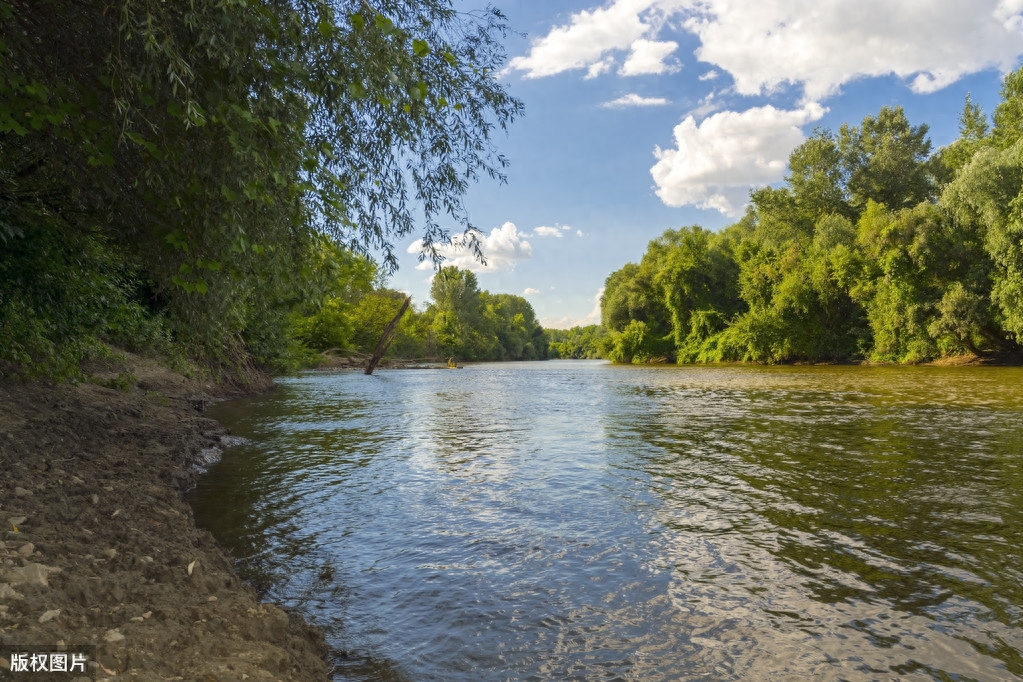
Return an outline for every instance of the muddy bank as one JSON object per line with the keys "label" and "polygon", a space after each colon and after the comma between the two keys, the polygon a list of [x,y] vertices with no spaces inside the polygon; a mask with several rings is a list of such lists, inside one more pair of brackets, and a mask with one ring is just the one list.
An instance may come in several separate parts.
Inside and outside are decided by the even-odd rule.
{"label": "muddy bank", "polygon": [[0,378],[0,593],[0,679],[7,677],[7,653],[12,646],[31,646],[54,650],[94,644],[98,663],[89,672],[89,680],[120,676],[143,680],[328,680],[327,648],[321,632],[275,606],[260,603],[254,590],[237,579],[229,558],[208,533],[198,529],[181,494],[195,483],[202,463],[214,455],[227,431],[201,414],[203,403],[226,392],[174,374],[152,361],[130,355],[92,370],[106,384],[59,385]]}

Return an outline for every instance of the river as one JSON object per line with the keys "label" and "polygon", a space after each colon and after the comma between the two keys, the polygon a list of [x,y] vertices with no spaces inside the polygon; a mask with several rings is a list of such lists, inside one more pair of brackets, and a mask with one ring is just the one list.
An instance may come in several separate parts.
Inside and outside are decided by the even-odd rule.
{"label": "river", "polygon": [[470,364],[460,371],[398,370],[363,373],[307,373],[281,380],[275,394],[216,405],[211,415],[250,442],[228,450],[193,493],[195,515],[238,559],[238,570],[270,598],[300,610],[325,631],[337,655],[337,680],[518,680],[1023,679],[1023,369],[989,367],[620,367],[597,361]]}

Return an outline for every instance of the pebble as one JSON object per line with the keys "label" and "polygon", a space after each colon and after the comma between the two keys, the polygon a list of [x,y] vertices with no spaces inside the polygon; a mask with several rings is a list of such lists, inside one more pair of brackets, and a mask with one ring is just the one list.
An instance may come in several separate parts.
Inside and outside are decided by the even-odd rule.
{"label": "pebble", "polygon": [[145,619],[141,616],[131,617],[130,621],[135,622],[143,622]]}
{"label": "pebble", "polygon": [[117,629],[111,629],[106,632],[103,638],[105,642],[111,643],[115,643],[122,642],[127,638]]}
{"label": "pebble", "polygon": [[15,487],[14,492],[15,496],[20,497],[32,496],[33,492],[29,490],[22,487]]}
{"label": "pebble", "polygon": [[47,610],[39,617],[38,621],[40,624],[48,622],[58,617],[61,611],[60,609],[55,609],[53,610]]}
{"label": "pebble", "polygon": [[153,557],[146,555],[140,557],[140,561],[144,564],[153,563],[154,560]]}
{"label": "pebble", "polygon": [[20,556],[27,558],[33,554],[35,550],[35,546],[32,542],[28,542],[19,547],[17,551]]}
{"label": "pebble", "polygon": [[49,574],[62,571],[59,567],[53,567],[35,563],[31,563],[25,566],[11,568],[0,576],[0,581],[11,584],[23,584],[36,585],[44,587],[48,587],[48,583],[47,578]]}
{"label": "pebble", "polygon": [[70,479],[73,482],[77,484],[84,484],[84,480],[83,480],[77,476],[72,475]]}
{"label": "pebble", "polygon": [[117,550],[113,548],[110,548],[103,551],[102,553],[107,559],[111,559],[115,558],[117,554]]}
{"label": "pebble", "polygon": [[103,489],[108,492],[113,492],[114,490],[115,489],[111,486],[104,486]]}
{"label": "pebble", "polygon": [[214,602],[215,602],[219,599],[215,596],[211,596],[207,598],[207,602],[211,603]]}
{"label": "pebble", "polygon": [[148,612],[144,612],[142,615],[143,618],[146,619],[150,618],[152,615],[152,611],[146,611]]}
{"label": "pebble", "polygon": [[99,503],[99,498],[98,494],[92,494],[90,500],[91,498],[91,503],[95,505]]}

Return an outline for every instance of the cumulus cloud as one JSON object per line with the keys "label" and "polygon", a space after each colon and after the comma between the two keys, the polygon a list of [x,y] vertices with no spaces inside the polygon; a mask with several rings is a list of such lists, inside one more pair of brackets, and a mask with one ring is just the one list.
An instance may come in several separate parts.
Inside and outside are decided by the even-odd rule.
{"label": "cumulus cloud", "polygon": [[528,287],[524,290],[523,295],[534,295],[542,293],[539,289],[537,289],[530,287]]}
{"label": "cumulus cloud", "polygon": [[1022,52],[1023,4],[1016,0],[907,0],[895,3],[885,0],[822,3],[817,0],[768,0],[741,6],[720,0],[709,0],[685,19],[684,26],[699,37],[702,45],[695,53],[700,60],[717,65],[734,76],[736,91],[747,96],[770,91],[787,82],[802,84],[806,98],[812,100],[835,93],[842,84],[861,77],[895,75],[909,81],[911,89],[919,93],[934,92],[971,73],[993,67],[1010,70]]}
{"label": "cumulus cloud", "polygon": [[633,76],[649,74],[660,74],[677,72],[682,66],[676,62],[667,64],[664,60],[678,48],[678,43],[673,41],[657,41],[642,39],[633,42],[630,46],[630,54],[618,72],[621,76]]}
{"label": "cumulus cloud", "polygon": [[662,97],[644,97],[635,93],[631,93],[604,103],[601,106],[605,108],[620,108],[642,106],[640,107],[651,106],[661,106],[670,104],[670,100]]}
{"label": "cumulus cloud", "polygon": [[615,62],[614,57],[608,57],[604,59],[593,63],[588,66],[587,73],[585,77],[587,80],[595,78],[604,73],[609,71],[614,66]]}
{"label": "cumulus cloud", "polygon": [[563,229],[566,231],[571,228],[565,227],[560,227],[541,226],[534,228],[533,235],[539,237],[554,237],[561,238]]}
{"label": "cumulus cloud", "polygon": [[790,82],[803,88],[806,101],[815,101],[835,93],[843,84],[859,78],[894,75],[905,80],[916,93],[937,91],[966,75],[990,68],[1012,70],[1023,51],[1023,2],[1015,0],[861,0],[857,3],[813,0],[762,0],[756,3],[736,3],[729,0],[615,0],[603,7],[573,14],[570,21],[533,42],[528,54],[511,59],[509,69],[524,71],[527,78],[538,78],[585,67],[590,78],[610,70],[613,63],[611,53],[631,50],[619,74],[664,73],[645,69],[673,68],[663,60],[675,47],[664,33],[677,28],[697,36],[701,44],[695,55],[702,61],[717,67],[702,76],[709,81],[721,70],[730,74],[740,95],[766,94]]}
{"label": "cumulus cloud", "polygon": [[[616,0],[611,5],[591,11],[582,11],[572,16],[569,24],[552,28],[546,36],[533,41],[528,55],[513,58],[509,63],[509,69],[524,71],[526,78],[537,78],[554,75],[568,70],[586,68],[602,61],[609,50],[624,49],[649,32],[652,27],[640,17],[640,13],[647,9],[652,2],[648,0]],[[590,77],[599,74],[590,71]]]}
{"label": "cumulus cloud", "polygon": [[[476,260],[471,251],[467,250],[457,239],[452,239],[449,244],[438,246],[438,251],[444,258],[444,265],[452,265],[479,273],[514,269],[515,262],[532,258],[532,246],[523,238],[527,235],[520,234],[514,223],[507,222],[480,238],[481,249],[487,262],[485,266]],[[411,254],[419,254],[422,249],[421,239],[408,246],[407,252]],[[433,264],[428,260],[418,264],[416,268],[422,270],[433,268]]]}
{"label": "cumulus cloud", "polygon": [[699,76],[698,80],[703,81],[707,81],[716,79],[720,75],[715,69],[711,69],[711,70]]}
{"label": "cumulus cloud", "polygon": [[789,152],[804,140],[801,127],[822,117],[827,110],[816,103],[809,103],[799,110],[787,111],[768,106],[753,108],[743,112],[725,111],[712,115],[698,124],[691,114],[674,128],[675,149],[655,149],[656,164],[651,168],[657,194],[665,204],[675,207],[693,205],[702,208],[712,208],[733,217],[739,214],[746,203],[749,187],[773,183],[783,178]]}

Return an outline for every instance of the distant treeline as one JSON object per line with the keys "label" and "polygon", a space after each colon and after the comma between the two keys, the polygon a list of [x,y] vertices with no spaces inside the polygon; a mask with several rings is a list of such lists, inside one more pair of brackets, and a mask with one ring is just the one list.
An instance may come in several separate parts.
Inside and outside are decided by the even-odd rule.
{"label": "distant treeline", "polygon": [[[454,357],[458,360],[524,360],[547,359],[549,338],[537,321],[531,305],[523,297],[506,294],[493,294],[479,288],[476,276],[470,271],[448,266],[441,269],[433,278],[430,303],[422,307],[414,307],[403,316],[388,352],[389,356],[414,359]],[[372,353],[384,328],[394,317],[406,297],[404,293],[376,285],[378,268],[369,258],[352,254],[324,238],[320,245],[322,260],[321,272],[331,274],[318,288],[326,293],[323,297],[310,299],[293,311],[291,323],[297,341],[308,362],[316,362],[312,354],[332,349],[365,354]]]}
{"label": "distant treeline", "polygon": [[[843,125],[837,134],[820,128],[791,153],[785,185],[754,190],[747,213],[736,223],[717,233],[695,226],[669,230],[650,243],[640,264],[629,263],[606,279],[601,318],[607,335],[596,343],[601,356],[619,362],[759,362],[867,360],[886,362],[920,362],[947,356],[1017,351],[1023,334],[1023,68],[1007,76],[991,122],[967,97],[958,140],[932,154],[927,125],[911,126],[902,109],[885,107],[858,126]],[[592,354],[596,332],[589,332],[589,344],[581,343],[584,329],[566,338],[551,332],[569,356]]]}

